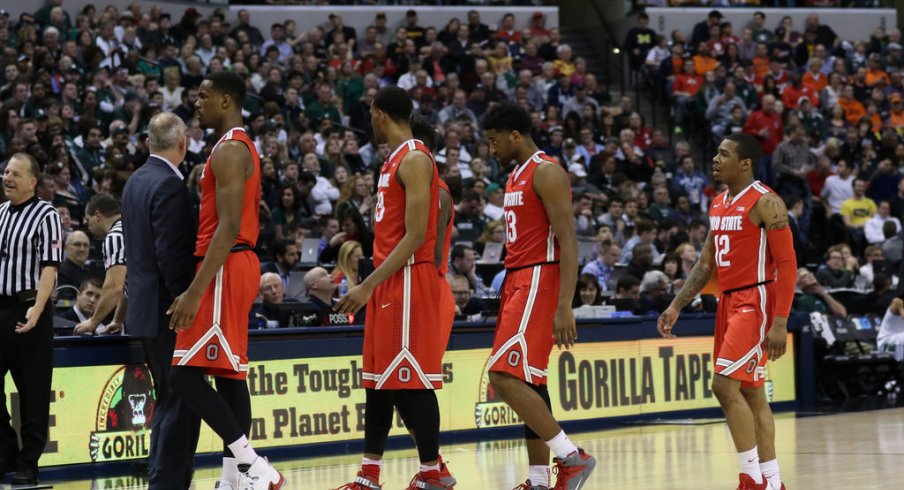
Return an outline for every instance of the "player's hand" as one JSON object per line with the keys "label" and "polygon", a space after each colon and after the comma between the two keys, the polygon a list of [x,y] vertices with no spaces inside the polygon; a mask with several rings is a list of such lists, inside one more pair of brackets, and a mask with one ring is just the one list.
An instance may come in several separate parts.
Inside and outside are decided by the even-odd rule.
{"label": "player's hand", "polygon": [[570,306],[565,306],[557,309],[554,320],[554,336],[556,344],[559,349],[565,348],[567,350],[574,345],[577,338],[576,325],[574,315]]}
{"label": "player's hand", "polygon": [[772,326],[766,336],[765,345],[765,349],[770,360],[778,360],[786,353],[787,331],[787,318],[775,317]]}
{"label": "player's hand", "polygon": [[177,297],[167,311],[166,315],[172,315],[169,326],[171,330],[178,332],[188,329],[193,323],[199,307],[201,297],[190,290],[188,290]]}
{"label": "player's hand", "polygon": [[96,329],[89,319],[79,323],[74,327],[73,334],[75,335],[94,334]]}
{"label": "player's hand", "polygon": [[672,328],[678,318],[679,310],[670,305],[659,317],[657,323],[657,329],[663,338],[671,339],[676,337],[672,332]]}
{"label": "player's hand", "polygon": [[114,321],[107,325],[105,332],[105,334],[118,334],[122,333],[123,329],[123,324],[119,322]]}
{"label": "player's hand", "polygon": [[336,312],[354,314],[367,304],[373,292],[373,290],[362,283],[351,288],[339,301],[333,308]]}
{"label": "player's hand", "polygon": [[35,326],[37,321],[41,314],[41,311],[38,311],[34,305],[27,310],[25,317],[25,323],[17,322],[17,325],[15,329],[15,333],[25,333],[31,330]]}

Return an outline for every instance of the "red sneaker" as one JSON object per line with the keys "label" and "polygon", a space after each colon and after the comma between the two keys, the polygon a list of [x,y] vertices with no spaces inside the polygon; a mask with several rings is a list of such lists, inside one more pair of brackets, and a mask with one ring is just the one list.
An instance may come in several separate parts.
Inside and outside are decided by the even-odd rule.
{"label": "red sneaker", "polygon": [[736,490],[773,490],[765,478],[763,478],[763,482],[759,484],[755,483],[751,476],[745,473],[739,473],[739,484]]}
{"label": "red sneaker", "polygon": [[587,479],[596,467],[596,461],[594,457],[588,454],[583,449],[579,448],[570,454],[565,459],[554,458],[555,466],[552,471],[558,476],[553,490],[580,490],[585,484]]}
{"label": "red sneaker", "polygon": [[550,490],[548,487],[542,486],[533,485],[530,480],[528,480],[512,490]]}
{"label": "red sneaker", "polygon": [[406,490],[453,490],[457,482],[449,470],[445,462],[440,459],[440,469],[437,471],[435,470],[424,473],[419,472],[413,477]]}
{"label": "red sneaker", "polygon": [[379,490],[383,488],[376,480],[369,476],[364,475],[363,471],[359,471],[354,481],[336,489],[339,490]]}

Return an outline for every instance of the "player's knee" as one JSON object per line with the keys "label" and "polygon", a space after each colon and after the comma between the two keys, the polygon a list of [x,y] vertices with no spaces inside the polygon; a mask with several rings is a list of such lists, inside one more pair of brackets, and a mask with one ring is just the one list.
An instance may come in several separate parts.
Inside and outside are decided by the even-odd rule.
{"label": "player's knee", "polygon": [[738,382],[726,376],[717,374],[714,377],[712,384],[712,391],[721,404],[732,402],[737,398],[740,390]]}
{"label": "player's knee", "polygon": [[741,393],[744,397],[747,403],[754,412],[765,409],[768,410],[769,408],[768,402],[765,395],[765,389],[762,387],[747,387],[745,388],[741,388]]}
{"label": "player's knee", "polygon": [[551,399],[549,394],[547,385],[537,385],[529,384],[530,387],[543,399],[544,403],[551,412],[552,408]]}

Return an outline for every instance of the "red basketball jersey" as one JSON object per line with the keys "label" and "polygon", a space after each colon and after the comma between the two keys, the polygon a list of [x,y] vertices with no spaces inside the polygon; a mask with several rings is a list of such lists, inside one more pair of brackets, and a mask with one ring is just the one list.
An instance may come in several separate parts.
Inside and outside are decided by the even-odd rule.
{"label": "red basketball jersey", "polygon": [[[533,187],[534,174],[539,165],[544,162],[559,165],[543,152],[538,151],[525,162],[517,167],[509,177],[506,184],[504,202],[504,217],[506,228],[506,249],[505,268],[511,269],[558,261],[560,256],[559,244],[555,237],[543,204]],[[571,196],[570,189],[567,197],[570,202]]]}
{"label": "red basketball jersey", "polygon": [[710,227],[715,247],[715,258],[719,290],[723,292],[774,280],[775,276],[775,265],[768,247],[766,231],[763,227],[755,225],[750,218],[750,212],[762,196],[773,191],[759,181],[755,181],[730,200],[726,191],[716,196],[712,202],[709,212]]}
{"label": "red basketball jersey", "polygon": [[211,167],[211,157],[222,142],[229,140],[240,141],[245,144],[249,151],[252,159],[253,175],[245,181],[243,204],[240,230],[234,245],[247,245],[254,249],[258,238],[259,230],[259,215],[261,192],[259,155],[253,142],[249,137],[244,128],[237,127],[230,130],[223,135],[214,147],[205,165],[201,178],[201,203],[199,217],[199,227],[195,255],[200,257],[205,255],[213,235],[219,223],[216,201],[216,179]]}
{"label": "red basketball jersey", "polygon": [[[444,277],[448,272],[448,263],[450,252],[452,229],[454,225],[455,213],[454,204],[451,208],[451,213],[449,218],[449,222],[445,225],[445,233],[442,253],[442,257],[438,271],[440,275]],[[450,204],[451,202],[451,193],[447,184],[443,181],[439,179],[439,187],[447,192],[450,196]]]}
{"label": "red basketball jersey", "polygon": [[[378,267],[399,243],[406,233],[405,222],[406,198],[405,190],[397,176],[399,165],[407,154],[412,151],[421,151],[430,157],[433,162],[433,157],[428,148],[419,140],[411,139],[399,146],[387,159],[382,166],[378,184],[377,202],[374,217],[374,265]],[[439,180],[435,161],[433,167],[433,176],[430,186],[430,206],[425,240],[409,260],[409,264],[424,262],[434,262],[434,252],[437,235],[437,226],[439,207]]]}

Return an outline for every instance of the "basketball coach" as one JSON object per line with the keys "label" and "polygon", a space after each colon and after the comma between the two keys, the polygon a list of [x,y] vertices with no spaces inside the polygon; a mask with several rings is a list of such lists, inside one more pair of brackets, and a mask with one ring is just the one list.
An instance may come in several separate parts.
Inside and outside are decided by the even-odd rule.
{"label": "basketball coach", "polygon": [[127,265],[127,295],[129,299],[125,325],[131,335],[141,338],[153,378],[156,396],[156,409],[153,415],[149,467],[149,490],[184,490],[190,487],[193,458],[200,428],[200,418],[170,390],[167,382],[175,344],[175,332],[170,330],[166,309],[191,283],[195,269],[194,248],[196,238],[197,222],[183,178],[178,166],[184,159],[187,147],[186,127],[180,118],[166,111],[153,117],[148,126],[150,155],[146,163],[129,178],[124,189],[121,208]]}

